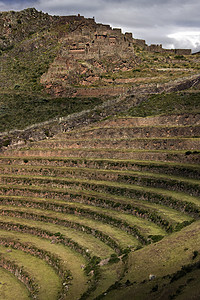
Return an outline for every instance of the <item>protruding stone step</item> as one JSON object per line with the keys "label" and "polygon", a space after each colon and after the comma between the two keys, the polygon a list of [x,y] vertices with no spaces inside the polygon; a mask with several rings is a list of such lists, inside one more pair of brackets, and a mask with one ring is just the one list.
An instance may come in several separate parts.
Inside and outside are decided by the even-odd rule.
{"label": "protruding stone step", "polygon": [[59,169],[61,171],[71,167],[90,168],[112,170],[127,170],[158,173],[159,174],[167,174],[177,176],[182,176],[188,178],[193,178],[200,179],[200,165],[195,165],[179,163],[148,161],[130,160],[126,159],[92,158],[71,157],[66,158],[57,156],[53,157],[40,156],[28,156],[22,157],[18,156],[0,156],[0,168],[2,173],[7,172],[13,168],[14,172],[16,168],[23,169],[23,167],[32,169],[31,167],[45,170],[45,168],[53,170]]}
{"label": "protruding stone step", "polygon": [[44,151],[48,149],[71,149],[71,148],[75,149],[86,148],[86,149],[91,148],[97,151],[103,149],[118,149],[123,151],[123,149],[142,150],[152,151],[161,150],[171,151],[178,150],[196,150],[200,149],[200,138],[173,138],[157,138],[153,139],[149,138],[119,138],[105,139],[107,138],[99,139],[100,138],[94,139],[79,139],[55,140],[51,140],[39,142],[29,149],[40,149]]}
{"label": "protruding stone step", "polygon": [[120,127],[95,127],[90,129],[84,129],[63,134],[60,134],[54,137],[55,140],[75,139],[86,138],[90,139],[93,138],[117,138],[162,138],[166,137],[167,138],[172,137],[170,138],[177,137],[175,138],[186,137],[200,137],[200,125],[191,125],[189,126],[157,126],[129,127],[131,126],[124,127],[118,126]]}

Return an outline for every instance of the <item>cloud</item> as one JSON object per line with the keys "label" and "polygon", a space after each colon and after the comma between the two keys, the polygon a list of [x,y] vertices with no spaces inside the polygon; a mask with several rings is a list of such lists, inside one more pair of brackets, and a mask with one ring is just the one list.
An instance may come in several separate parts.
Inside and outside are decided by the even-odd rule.
{"label": "cloud", "polygon": [[198,31],[177,32],[173,34],[168,35],[169,38],[173,40],[174,40],[174,44],[176,44],[176,48],[190,48],[192,44],[192,47],[194,51],[198,51],[200,48],[200,29],[196,30]]}
{"label": "cloud", "polygon": [[1,1],[0,2],[0,11],[18,10],[25,9],[23,8],[31,7],[38,2],[35,0],[3,0]]}
{"label": "cloud", "polygon": [[200,2],[195,0],[124,0],[75,0],[34,0],[30,1],[26,0],[0,0],[0,10],[19,9],[30,7],[35,7],[39,10],[55,15],[67,15],[80,13],[86,17],[93,17],[94,15],[97,22],[108,24],[114,27],[121,27],[125,31],[129,31],[133,33],[134,37],[144,39],[149,43],[161,43],[166,47],[180,47],[185,46],[190,47],[194,50],[200,50],[200,46],[199,35],[193,34],[200,31],[200,20],[199,16],[200,6]]}

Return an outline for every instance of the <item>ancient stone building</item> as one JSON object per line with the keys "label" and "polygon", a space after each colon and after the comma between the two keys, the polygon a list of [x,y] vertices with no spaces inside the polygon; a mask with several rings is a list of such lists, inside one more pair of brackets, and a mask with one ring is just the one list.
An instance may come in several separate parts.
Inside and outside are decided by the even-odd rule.
{"label": "ancient stone building", "polygon": [[162,44],[151,44],[151,45],[146,47],[146,50],[151,52],[164,53],[174,54],[181,55],[191,55],[191,49],[164,49],[162,46]]}
{"label": "ancient stone building", "polygon": [[[147,51],[153,52],[177,54],[182,54],[186,55],[191,53],[191,50],[185,49],[181,49],[173,50],[163,49],[162,45],[152,45],[148,46],[144,40],[140,39],[134,39],[131,33],[122,33],[121,29],[117,28],[113,28],[109,25],[100,24],[95,22],[94,18],[87,19],[80,15],[76,16],[61,17],[61,22],[67,29],[62,36],[60,40],[60,50],[57,56],[46,73],[41,76],[41,83],[46,86],[47,90],[51,93],[56,95],[65,94],[69,91],[73,93],[72,89],[81,86],[89,87],[103,85],[112,85],[115,79],[111,77],[115,72],[132,70],[137,64],[137,57],[135,54],[135,46],[138,45],[138,47]],[[106,78],[105,73],[110,75],[108,79]]]}
{"label": "ancient stone building", "polygon": [[122,34],[121,29],[116,28],[112,29],[109,25],[97,24],[94,19],[86,19],[81,16],[71,16],[69,17],[64,17],[65,22],[71,24],[73,19],[73,25],[71,30],[61,37],[60,44],[61,42],[60,52],[50,67],[47,73],[43,74],[41,79],[41,83],[46,85],[46,87],[50,89],[54,86],[54,91],[56,86],[56,93],[62,92],[64,90],[69,86],[76,85],[89,85],[97,83],[101,79],[101,74],[110,72],[111,73],[121,70],[125,71],[133,68],[135,64],[134,44],[134,40],[131,33]]}

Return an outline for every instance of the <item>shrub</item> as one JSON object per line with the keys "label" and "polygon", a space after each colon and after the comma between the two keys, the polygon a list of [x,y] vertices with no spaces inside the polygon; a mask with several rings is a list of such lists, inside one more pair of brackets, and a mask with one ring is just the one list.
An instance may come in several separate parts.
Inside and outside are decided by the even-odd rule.
{"label": "shrub", "polygon": [[152,288],[152,292],[156,292],[158,289],[158,285],[156,285]]}
{"label": "shrub", "polygon": [[115,254],[111,254],[111,256],[109,260],[109,263],[116,263],[120,260],[117,255],[118,254],[113,253]]}
{"label": "shrub", "polygon": [[5,147],[8,147],[6,146],[10,145],[10,141],[11,140],[7,139],[3,141],[2,145]]}
{"label": "shrub", "polygon": [[198,255],[198,251],[196,249],[194,252],[193,250],[193,255],[192,259],[194,260]]}
{"label": "shrub", "polygon": [[191,151],[187,151],[186,150],[185,155],[189,155],[193,153]]}

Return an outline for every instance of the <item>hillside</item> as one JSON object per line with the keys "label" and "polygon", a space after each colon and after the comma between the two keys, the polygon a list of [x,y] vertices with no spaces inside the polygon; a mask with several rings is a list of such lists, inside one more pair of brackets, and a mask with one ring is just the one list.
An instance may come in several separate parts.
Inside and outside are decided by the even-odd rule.
{"label": "hillside", "polygon": [[0,85],[0,273],[0,298],[8,300],[26,300],[30,299],[49,300],[63,299],[74,300],[114,300],[172,300],[198,300],[200,296],[199,278],[200,274],[200,73],[200,56],[191,54],[189,49],[163,49],[161,45],[147,45],[144,40],[137,40],[129,33],[123,34],[120,29],[113,29],[109,25],[97,24],[94,19],[87,19],[79,15],[62,17],[47,15],[32,8],[19,12],[0,12],[0,58],[1,62]]}
{"label": "hillside", "polygon": [[[20,12],[1,12],[0,17],[0,56],[1,62],[0,85],[0,113],[1,121],[0,128],[1,132],[14,129],[22,129],[30,125],[52,119],[56,117],[63,117],[69,114],[93,107],[109,99],[128,94],[133,89],[142,89],[151,84],[155,86],[183,78],[199,74],[200,62],[199,55],[190,55],[190,51],[182,49],[172,50],[163,49],[160,45],[147,45],[144,40],[134,39],[131,33],[122,33],[120,29],[112,29],[109,25],[99,24],[93,19],[87,19],[81,16],[68,16],[64,17],[50,16],[34,9],[27,9]],[[86,102],[83,98],[87,98]]]}
{"label": "hillside", "polygon": [[[1,267],[12,273],[24,284],[21,294],[26,299],[27,288],[31,296],[40,299],[86,299],[162,299],[199,299],[199,253],[200,249],[199,232],[199,213],[200,209],[199,192],[200,117],[198,112],[150,117],[116,117],[79,129],[70,130],[66,122],[63,132],[48,140],[30,143],[26,148],[9,148],[0,155],[1,180],[0,189]],[[3,288],[5,298],[9,300],[9,289]],[[18,293],[18,280],[14,280],[14,289]],[[46,281],[40,273],[48,274]],[[35,270],[34,263],[38,266]]]}

